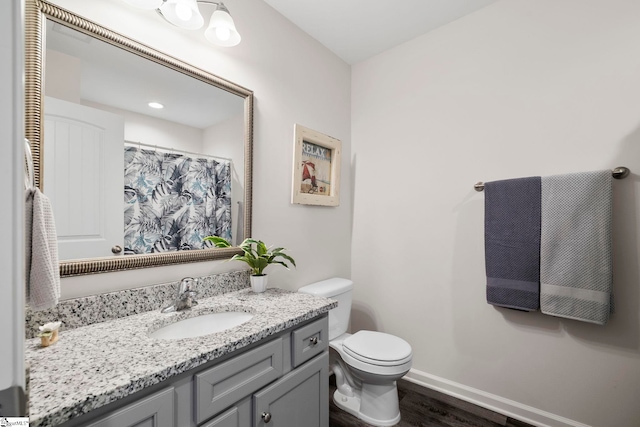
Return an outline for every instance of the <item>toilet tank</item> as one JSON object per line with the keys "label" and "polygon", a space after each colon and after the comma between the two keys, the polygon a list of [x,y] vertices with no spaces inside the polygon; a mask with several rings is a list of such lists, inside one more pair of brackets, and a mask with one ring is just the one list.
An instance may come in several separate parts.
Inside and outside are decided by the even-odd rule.
{"label": "toilet tank", "polygon": [[303,287],[297,291],[300,292],[333,299],[338,301],[338,306],[329,312],[329,341],[345,333],[348,329],[351,309],[353,283],[351,280],[342,278],[332,278],[326,280],[314,283]]}

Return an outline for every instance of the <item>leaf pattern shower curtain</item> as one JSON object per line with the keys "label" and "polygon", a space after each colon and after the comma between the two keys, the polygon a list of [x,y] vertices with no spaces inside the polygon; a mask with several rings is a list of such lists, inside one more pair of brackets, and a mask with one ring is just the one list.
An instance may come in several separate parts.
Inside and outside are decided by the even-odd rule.
{"label": "leaf pattern shower curtain", "polygon": [[216,235],[231,241],[231,166],[229,161],[195,158],[173,153],[166,153],[134,147],[125,147],[125,160],[124,169],[125,179],[124,196],[125,254],[142,254],[168,251],[202,249],[212,245],[202,239],[209,235]]}

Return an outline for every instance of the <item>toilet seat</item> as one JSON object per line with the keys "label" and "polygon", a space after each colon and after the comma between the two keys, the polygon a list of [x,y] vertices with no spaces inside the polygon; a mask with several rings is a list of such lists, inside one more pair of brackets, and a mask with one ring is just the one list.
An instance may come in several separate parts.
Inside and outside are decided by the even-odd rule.
{"label": "toilet seat", "polygon": [[411,366],[412,356],[411,346],[404,340],[396,336],[384,333],[372,331],[360,331],[342,341],[342,355],[344,360],[348,365],[365,372],[383,375],[397,375],[409,370]]}

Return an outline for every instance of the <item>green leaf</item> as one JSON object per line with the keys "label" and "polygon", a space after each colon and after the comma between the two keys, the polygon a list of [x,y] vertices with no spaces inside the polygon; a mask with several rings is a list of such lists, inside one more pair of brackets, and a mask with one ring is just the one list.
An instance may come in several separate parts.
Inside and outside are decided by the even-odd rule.
{"label": "green leaf", "polygon": [[203,240],[213,242],[216,247],[220,248],[224,248],[231,247],[231,244],[225,239],[221,237],[217,236],[208,236],[203,239]]}
{"label": "green leaf", "polygon": [[241,244],[240,247],[245,253],[250,254],[254,257],[259,257],[260,255],[259,254],[253,247],[254,244],[259,244],[259,241],[252,239],[247,238],[249,239],[245,239]]}
{"label": "green leaf", "polygon": [[245,252],[251,252],[251,243],[246,240],[244,240],[240,245],[239,247]]}
{"label": "green leaf", "polygon": [[241,246],[245,246],[252,247],[253,244],[257,244],[256,245],[261,241],[250,238],[246,238],[241,244]]}
{"label": "green leaf", "polygon": [[251,260],[249,259],[245,256],[243,256],[236,254],[231,259],[231,260],[235,260],[242,261],[250,265],[252,264]]}
{"label": "green leaf", "polygon": [[285,263],[281,261],[273,261],[272,264],[279,264],[283,266],[287,269],[289,270],[289,266]]}
{"label": "green leaf", "polygon": [[266,246],[263,241],[258,241],[257,246],[256,244],[257,253],[261,256],[267,254],[268,251]]}
{"label": "green leaf", "polygon": [[253,267],[255,274],[259,274],[257,275],[263,274],[263,270],[270,264],[266,258],[257,258],[256,261],[255,266]]}
{"label": "green leaf", "polygon": [[293,266],[296,266],[294,259],[290,256],[284,253],[281,252],[276,255],[284,258],[290,262]]}

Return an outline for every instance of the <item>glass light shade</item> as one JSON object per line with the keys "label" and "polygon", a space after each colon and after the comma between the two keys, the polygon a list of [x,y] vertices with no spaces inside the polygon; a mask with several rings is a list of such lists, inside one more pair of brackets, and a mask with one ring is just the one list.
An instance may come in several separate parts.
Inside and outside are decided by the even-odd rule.
{"label": "glass light shade", "polygon": [[212,14],[209,25],[205,31],[205,38],[216,45],[229,47],[234,46],[240,43],[241,37],[235,27],[233,19],[223,6],[224,9],[219,8]]}
{"label": "glass light shade", "polygon": [[161,5],[159,9],[163,17],[169,22],[181,28],[194,30],[202,27],[204,23],[204,19],[200,13],[197,5],[196,0],[167,0]]}
{"label": "glass light shade", "polygon": [[164,0],[123,0],[127,3],[137,8],[151,10],[159,8],[162,4]]}

